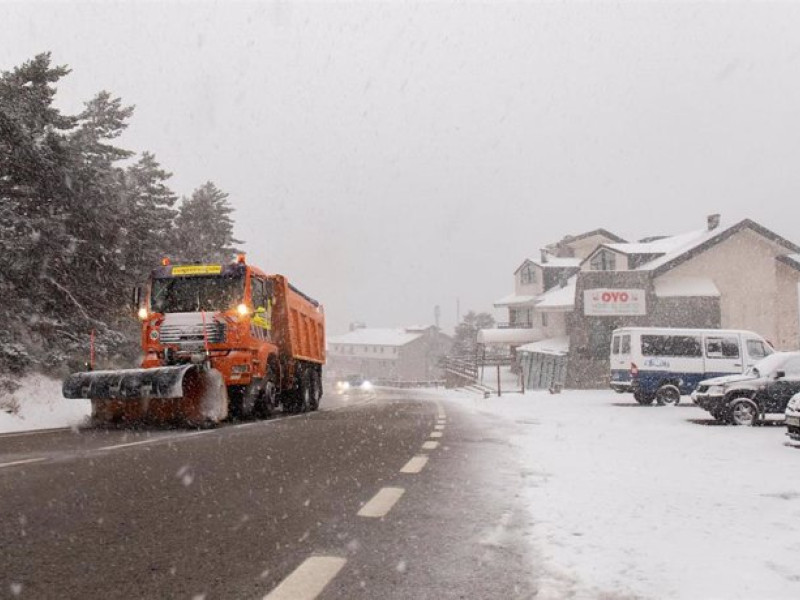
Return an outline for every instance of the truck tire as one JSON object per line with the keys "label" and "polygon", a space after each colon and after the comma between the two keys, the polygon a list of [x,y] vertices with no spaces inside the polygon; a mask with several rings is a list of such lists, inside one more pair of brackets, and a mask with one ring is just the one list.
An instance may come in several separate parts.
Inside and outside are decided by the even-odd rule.
{"label": "truck tire", "polygon": [[296,385],[287,395],[287,399],[284,404],[285,408],[289,413],[296,414],[307,412],[311,409],[311,399],[312,395],[311,382],[308,371],[302,370],[297,374]]}
{"label": "truck tire", "polygon": [[312,384],[311,402],[310,407],[312,411],[318,410],[323,391],[321,377],[319,373],[316,370],[311,372],[310,376]]}
{"label": "truck tire", "polygon": [[265,419],[270,417],[272,413],[272,409],[275,403],[276,388],[273,382],[267,381],[264,386],[264,388],[256,400],[253,411],[256,418],[261,419]]}
{"label": "truck tire", "polygon": [[637,391],[633,393],[635,401],[641,405],[646,406],[652,404],[655,398],[653,395],[647,394],[641,391]]}
{"label": "truck tire", "polygon": [[227,387],[229,402],[229,419],[234,421],[244,419],[244,408],[245,386],[237,385]]}
{"label": "truck tire", "polygon": [[671,383],[666,383],[661,385],[656,392],[656,402],[661,406],[667,405],[676,406],[679,404],[681,396],[679,388],[675,385]]}

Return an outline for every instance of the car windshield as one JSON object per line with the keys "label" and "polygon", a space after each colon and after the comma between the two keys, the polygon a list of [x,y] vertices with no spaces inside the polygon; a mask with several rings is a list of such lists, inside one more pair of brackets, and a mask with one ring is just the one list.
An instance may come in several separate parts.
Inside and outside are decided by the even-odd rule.
{"label": "car windshield", "polygon": [[151,294],[151,311],[159,313],[195,312],[202,311],[220,311],[230,309],[242,300],[244,294],[243,277],[239,275],[233,276],[216,276],[179,277],[159,279],[154,279]]}
{"label": "car windshield", "polygon": [[770,355],[759,361],[748,370],[747,373],[758,377],[767,375],[771,373],[781,366],[788,357],[787,353],[778,352]]}

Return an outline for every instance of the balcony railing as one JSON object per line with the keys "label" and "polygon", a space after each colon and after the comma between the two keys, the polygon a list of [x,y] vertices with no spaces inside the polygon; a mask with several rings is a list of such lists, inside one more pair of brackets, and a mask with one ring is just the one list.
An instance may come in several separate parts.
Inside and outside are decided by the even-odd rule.
{"label": "balcony railing", "polygon": [[530,329],[534,327],[533,323],[530,321],[515,321],[513,322],[508,322],[496,323],[495,327],[499,329]]}

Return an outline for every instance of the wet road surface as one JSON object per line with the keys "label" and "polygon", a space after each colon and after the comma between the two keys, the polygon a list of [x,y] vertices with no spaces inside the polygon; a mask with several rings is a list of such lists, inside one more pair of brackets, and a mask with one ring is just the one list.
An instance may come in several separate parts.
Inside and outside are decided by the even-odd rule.
{"label": "wet road surface", "polygon": [[518,502],[519,470],[498,426],[474,416],[454,402],[440,401],[420,391],[379,389],[342,395],[326,394],[319,412],[195,431],[64,430],[0,436],[0,598],[271,598],[525,598],[534,596],[534,572],[522,532],[528,518]]}

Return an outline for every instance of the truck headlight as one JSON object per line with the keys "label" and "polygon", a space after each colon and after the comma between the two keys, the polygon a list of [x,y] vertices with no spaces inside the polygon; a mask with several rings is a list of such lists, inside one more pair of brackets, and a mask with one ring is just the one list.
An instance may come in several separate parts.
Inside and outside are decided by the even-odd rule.
{"label": "truck headlight", "polygon": [[138,318],[143,321],[147,319],[148,317],[148,312],[146,308],[142,307],[138,309]]}

